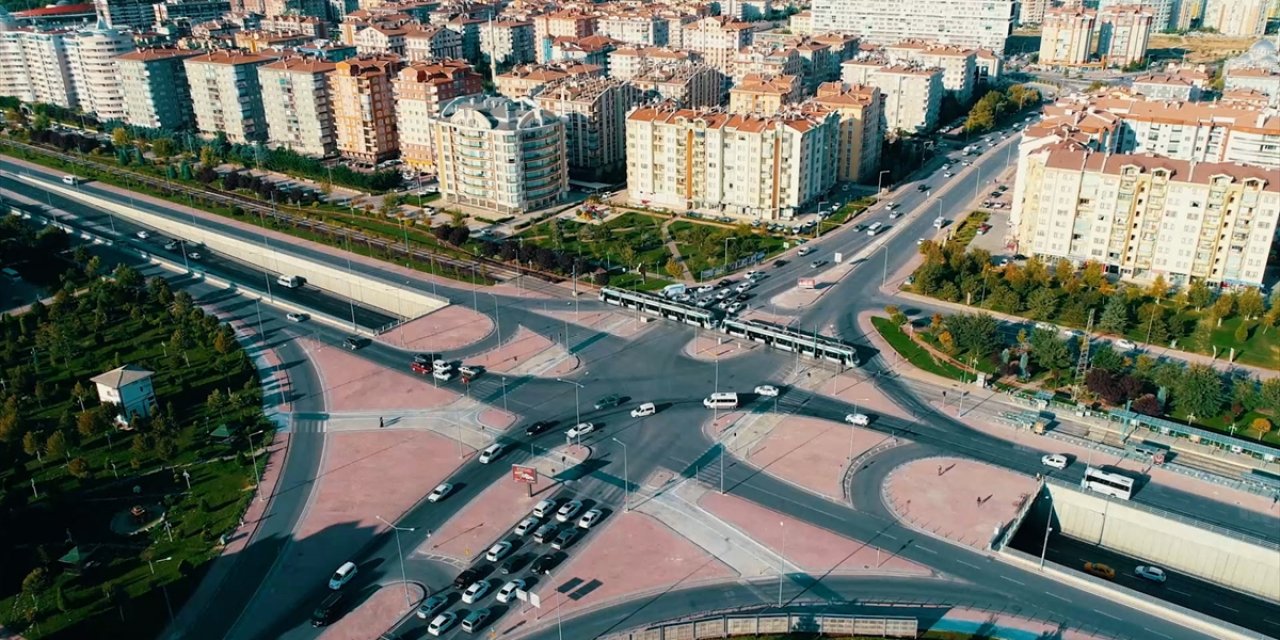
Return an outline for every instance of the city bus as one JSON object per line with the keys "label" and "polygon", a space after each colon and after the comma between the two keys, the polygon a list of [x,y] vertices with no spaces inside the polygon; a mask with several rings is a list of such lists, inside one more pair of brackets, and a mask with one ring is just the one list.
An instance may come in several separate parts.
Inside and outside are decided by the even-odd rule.
{"label": "city bus", "polygon": [[1081,483],[1082,488],[1128,501],[1131,498],[1134,480],[1124,475],[1106,472],[1090,466],[1086,468],[1084,477]]}
{"label": "city bus", "polygon": [[880,222],[875,222],[870,225],[867,229],[866,233],[870,236],[874,236],[878,234],[881,230],[883,228],[883,224]]}

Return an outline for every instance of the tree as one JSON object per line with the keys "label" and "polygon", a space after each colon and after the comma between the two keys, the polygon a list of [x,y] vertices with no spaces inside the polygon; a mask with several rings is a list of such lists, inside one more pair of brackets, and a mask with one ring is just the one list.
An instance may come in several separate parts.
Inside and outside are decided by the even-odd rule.
{"label": "tree", "polygon": [[72,476],[81,479],[87,479],[91,474],[91,470],[88,461],[82,457],[76,457],[69,461],[67,465],[68,471]]}
{"label": "tree", "polygon": [[1162,274],[1157,276],[1149,286],[1146,294],[1158,301],[1164,298],[1170,289],[1169,285]]}
{"label": "tree", "polygon": [[952,336],[959,352],[974,356],[983,357],[991,353],[998,344],[998,323],[991,315],[983,313],[975,314],[957,314],[950,316],[943,321],[946,329]]}
{"label": "tree", "polygon": [[91,410],[85,410],[76,415],[76,427],[77,431],[83,438],[88,439],[93,437],[99,432],[100,424],[100,415],[97,411]]}
{"label": "tree", "polygon": [[1247,320],[1253,320],[1258,318],[1264,313],[1265,307],[1265,302],[1260,292],[1255,289],[1248,289],[1238,295],[1236,302],[1237,309],[1240,315]]}
{"label": "tree", "polygon": [[1066,341],[1058,338],[1054,332],[1035,329],[1028,340],[1031,347],[1030,353],[1034,359],[1042,368],[1052,371],[1062,371],[1070,367],[1072,363],[1071,353]]}
{"label": "tree", "polygon": [[49,582],[49,578],[47,570],[42,567],[36,567],[29,572],[24,578],[22,582],[22,592],[28,594],[37,594],[47,587]]}
{"label": "tree", "polygon": [[673,256],[668,259],[668,260],[664,266],[664,270],[668,275],[674,279],[680,279],[684,273],[684,269],[681,263]]}
{"label": "tree", "polygon": [[1204,282],[1197,280],[1192,283],[1187,291],[1187,301],[1198,310],[1202,309],[1212,301],[1213,297],[1213,292]]}
{"label": "tree", "polygon": [[1251,430],[1257,433],[1258,440],[1260,440],[1273,429],[1273,425],[1271,421],[1264,417],[1258,417],[1253,420],[1250,425]]}
{"label": "tree", "polygon": [[173,155],[174,149],[173,141],[168,138],[157,138],[152,143],[152,152],[162,161],[166,161]]}
{"label": "tree", "polygon": [[1047,320],[1052,318],[1056,312],[1058,303],[1058,293],[1052,288],[1046,286],[1037,289],[1031,294],[1027,301],[1027,315],[1033,319],[1043,320]]}
{"label": "tree", "polygon": [[225,355],[233,350],[235,346],[235,342],[234,338],[231,334],[230,328],[226,325],[222,325],[214,336],[213,347],[216,352],[221,355]]}
{"label": "tree", "polygon": [[65,435],[61,431],[56,431],[46,440],[45,449],[46,453],[51,457],[56,458],[64,457],[67,452],[67,444]]}
{"label": "tree", "polygon": [[22,444],[24,453],[29,456],[33,457],[37,457],[40,452],[40,448],[35,432],[28,432],[22,435]]}
{"label": "tree", "polygon": [[1230,317],[1235,309],[1235,296],[1232,294],[1222,294],[1213,303],[1210,314],[1216,320],[1216,324],[1220,327],[1223,320]]}
{"label": "tree", "polygon": [[1092,348],[1090,353],[1091,363],[1094,368],[1115,372],[1122,370],[1125,365],[1124,358],[1115,352],[1110,343],[1104,343]]}
{"label": "tree", "polygon": [[1129,313],[1128,304],[1124,297],[1116,295],[1109,298],[1099,321],[1099,330],[1109,333],[1123,335],[1129,326]]}
{"label": "tree", "polygon": [[1241,346],[1246,342],[1247,342],[1250,336],[1250,327],[1249,323],[1245,321],[1241,321],[1235,330],[1233,336],[1237,346]]}
{"label": "tree", "polygon": [[1217,372],[1207,365],[1194,364],[1188,366],[1174,392],[1175,405],[1181,413],[1201,419],[1215,417],[1221,412],[1223,401],[1223,382]]}
{"label": "tree", "polygon": [[129,145],[132,139],[130,132],[124,127],[117,127],[112,130],[111,134],[113,146],[118,149],[121,149]]}
{"label": "tree", "polygon": [[903,313],[900,308],[895,305],[889,305],[885,307],[885,311],[889,316],[892,322],[897,326],[901,326],[908,321],[907,315]]}
{"label": "tree", "polygon": [[1268,412],[1274,417],[1280,417],[1280,378],[1273,377],[1261,381],[1258,392],[1258,409]]}

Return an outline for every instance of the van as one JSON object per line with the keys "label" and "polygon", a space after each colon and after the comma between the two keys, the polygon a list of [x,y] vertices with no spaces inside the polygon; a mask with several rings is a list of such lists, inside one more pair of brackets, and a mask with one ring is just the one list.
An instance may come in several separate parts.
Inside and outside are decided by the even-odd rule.
{"label": "van", "polygon": [[321,627],[330,624],[338,618],[345,595],[341,592],[335,592],[327,595],[316,608],[313,612],[311,618],[311,623],[313,627]]}
{"label": "van", "polygon": [[739,407],[738,395],[734,392],[721,392],[715,393],[704,399],[703,403],[706,408],[713,409],[731,409]]}
{"label": "van", "polygon": [[296,275],[282,275],[277,278],[277,283],[282,286],[292,289],[300,288],[305,280],[301,277]]}
{"label": "van", "polygon": [[61,181],[65,184],[73,186],[80,184],[80,180],[77,176],[71,175],[65,175],[61,177]]}
{"label": "van", "polygon": [[357,574],[357,565],[353,562],[348,561],[341,565],[334,573],[329,582],[329,588],[336,591],[340,589],[349,582]]}
{"label": "van", "polygon": [[650,401],[642,404],[631,411],[631,417],[638,418],[650,416],[656,414],[656,405]]}
{"label": "van", "polygon": [[875,236],[880,232],[883,227],[883,223],[879,222],[874,222],[867,228],[866,232],[868,236]]}

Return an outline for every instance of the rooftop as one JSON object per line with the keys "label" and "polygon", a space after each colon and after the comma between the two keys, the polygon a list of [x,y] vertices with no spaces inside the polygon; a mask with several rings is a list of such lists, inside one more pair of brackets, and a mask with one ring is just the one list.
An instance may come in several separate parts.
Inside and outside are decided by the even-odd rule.
{"label": "rooftop", "polygon": [[98,375],[89,380],[94,383],[113,388],[120,388],[136,382],[150,378],[155,373],[132,364],[128,364]]}

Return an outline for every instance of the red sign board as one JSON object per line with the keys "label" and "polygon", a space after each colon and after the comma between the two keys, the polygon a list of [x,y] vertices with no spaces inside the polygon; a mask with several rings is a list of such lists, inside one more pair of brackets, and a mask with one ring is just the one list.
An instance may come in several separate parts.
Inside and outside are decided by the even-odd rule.
{"label": "red sign board", "polygon": [[516,465],[512,465],[512,476],[515,482],[527,484],[537,484],[538,474],[536,468],[527,466]]}
{"label": "red sign board", "polygon": [[797,282],[797,286],[802,289],[812,289],[816,288],[816,280],[813,278],[799,278]]}

